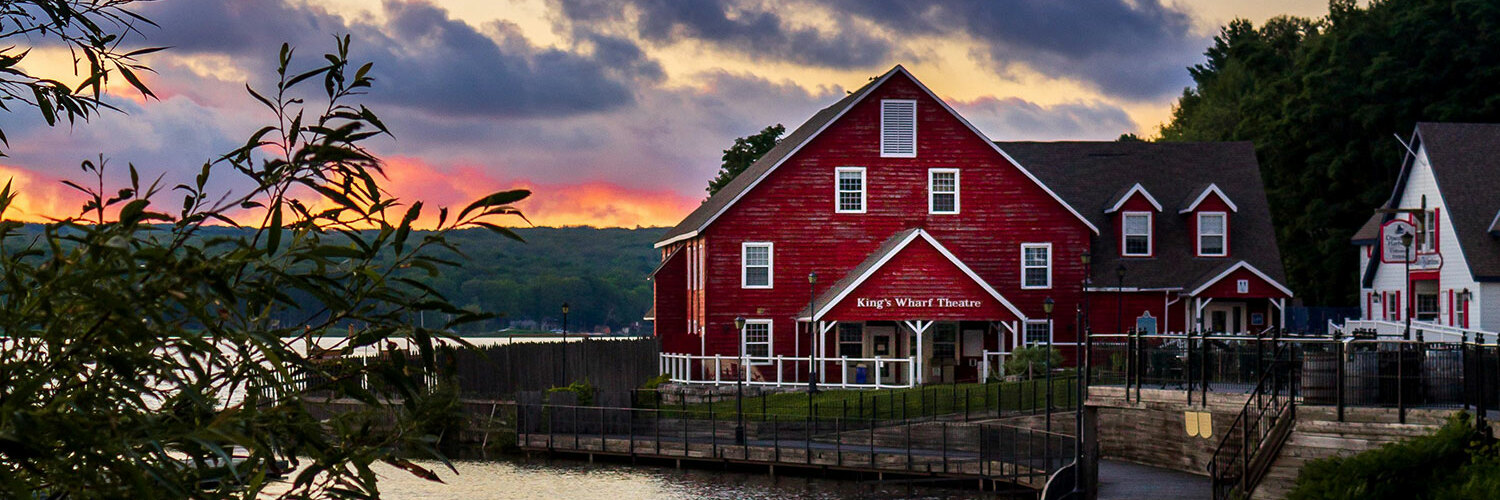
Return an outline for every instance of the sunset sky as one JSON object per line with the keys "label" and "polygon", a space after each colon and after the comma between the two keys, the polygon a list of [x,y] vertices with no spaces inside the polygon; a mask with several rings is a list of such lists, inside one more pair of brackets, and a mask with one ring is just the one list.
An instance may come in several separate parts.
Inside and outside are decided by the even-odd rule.
{"label": "sunset sky", "polygon": [[[280,43],[289,41],[306,64],[334,48],[334,34],[353,36],[352,60],[374,62],[375,87],[365,99],[395,133],[372,146],[387,161],[388,189],[400,198],[453,207],[495,190],[525,186],[536,193],[520,206],[536,225],[657,226],[674,224],[706,196],[704,189],[732,140],[779,122],[792,129],[821,108],[896,64],[902,64],[994,140],[1112,139],[1127,131],[1148,135],[1169,116],[1172,102],[1190,82],[1186,67],[1198,63],[1219,26],[1238,16],[1258,23],[1278,14],[1322,16],[1326,0],[1050,0],[914,2],[899,0],[774,1],[700,0],[457,0],[443,1],[161,0],[138,10],[158,23],[139,44],[172,47],[145,60],[157,72],[147,78],[159,101],[122,91],[110,99],[125,112],[106,112],[85,124],[48,128],[32,109],[0,115],[10,146],[0,164],[0,181],[11,177],[23,196],[8,217],[31,220],[75,214],[79,199],[57,183],[60,179],[80,179],[79,162],[103,155],[116,165],[134,164],[144,173],[165,174],[167,186],[190,179],[204,162],[233,148],[273,117],[246,94],[245,85],[269,88]],[[26,68],[76,83],[67,51],[38,41]]]}

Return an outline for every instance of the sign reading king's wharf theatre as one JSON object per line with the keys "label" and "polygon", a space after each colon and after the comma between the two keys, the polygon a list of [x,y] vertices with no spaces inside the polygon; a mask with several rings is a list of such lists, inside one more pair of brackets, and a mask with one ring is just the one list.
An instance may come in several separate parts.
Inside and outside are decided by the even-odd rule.
{"label": "sign reading king's wharf theatre", "polygon": [[931,297],[927,298],[905,297],[892,297],[890,298],[857,298],[855,306],[859,308],[869,308],[879,310],[883,310],[887,308],[979,308],[982,304],[980,300],[964,299],[955,299],[947,297]]}

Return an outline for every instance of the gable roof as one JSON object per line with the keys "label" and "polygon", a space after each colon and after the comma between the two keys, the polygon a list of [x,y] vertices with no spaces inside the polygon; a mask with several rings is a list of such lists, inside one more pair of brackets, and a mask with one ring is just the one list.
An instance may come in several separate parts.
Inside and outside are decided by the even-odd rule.
{"label": "gable roof", "polygon": [[1500,240],[1490,234],[1500,207],[1500,124],[1452,123],[1438,123],[1424,122],[1417,125],[1416,132],[1426,153],[1444,205],[1456,236],[1474,279],[1481,281],[1500,281]]}
{"label": "gable roof", "polygon": [[1379,237],[1380,230],[1383,220],[1382,214],[1376,213],[1371,216],[1356,232],[1351,238],[1351,243],[1357,245],[1370,245],[1375,243]]}
{"label": "gable roof", "polygon": [[1270,277],[1258,269],[1244,261],[1239,261],[1232,264],[1225,264],[1220,271],[1208,274],[1188,287],[1190,291],[1185,295],[1197,296],[1209,287],[1227,277],[1236,271],[1242,269],[1246,270],[1269,284],[1289,297],[1294,296],[1293,292],[1278,281]]}
{"label": "gable roof", "polygon": [[[1074,206],[1083,209],[1098,226],[1113,229],[1095,240],[1092,258],[1093,281],[1098,286],[1116,287],[1116,267],[1123,263],[1127,269],[1124,286],[1149,289],[1186,289],[1202,277],[1237,259],[1244,261],[1280,284],[1285,282],[1285,274],[1253,145],[1248,142],[1203,143],[1075,142],[999,142],[999,146],[1027,165]],[[1212,184],[1237,201],[1239,211],[1230,215],[1229,257],[1196,257],[1189,217],[1175,214],[1155,217],[1155,256],[1146,258],[1120,258],[1118,230],[1105,210],[1115,202],[1116,192],[1137,183],[1171,205],[1182,206],[1201,195],[1206,185]]]}
{"label": "gable roof", "polygon": [[[974,281],[988,294],[1018,318],[1022,320],[1027,319],[1024,314],[927,232],[919,228],[912,228],[895,233],[878,247],[863,261],[854,267],[844,276],[827,290],[818,296],[816,303],[820,305],[816,316],[821,317],[826,315],[846,297],[877,272],[888,262],[911,244],[919,239],[927,242],[964,274]],[[798,316],[799,320],[808,318],[808,308],[803,308]]]}
{"label": "gable roof", "polygon": [[1211,194],[1215,194],[1229,207],[1232,212],[1238,212],[1238,207],[1215,183],[1210,183],[1201,189],[1197,197],[1192,199],[1186,206],[1179,211],[1179,214],[1185,214],[1193,211]]}
{"label": "gable roof", "polygon": [[1123,206],[1134,194],[1139,193],[1154,207],[1155,211],[1160,212],[1164,209],[1162,206],[1140,183],[1136,183],[1121,194],[1117,196],[1117,201],[1109,208],[1105,210],[1105,213],[1113,213],[1119,211]]}
{"label": "gable roof", "polygon": [[945,110],[982,139],[1094,232],[1098,233],[1098,228],[1017,161],[993,143],[982,133],[899,64],[882,75],[830,106],[821,110],[778,143],[770,150],[703,203],[657,241],[655,247],[660,247],[696,236],[777,168],[876,89],[898,73],[904,75]]}

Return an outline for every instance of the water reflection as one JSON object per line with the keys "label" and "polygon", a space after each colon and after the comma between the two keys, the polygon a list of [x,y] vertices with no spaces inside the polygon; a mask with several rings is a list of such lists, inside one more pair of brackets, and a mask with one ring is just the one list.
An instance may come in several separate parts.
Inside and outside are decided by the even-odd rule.
{"label": "water reflection", "polygon": [[416,478],[388,466],[378,468],[382,497],[400,500],[433,499],[532,499],[536,498],[621,500],[650,499],[884,499],[894,498],[939,499],[997,498],[994,494],[979,491],[782,475],[773,478],[765,474],[701,469],[679,469],[668,467],[551,459],[508,458],[454,461],[458,475],[435,462],[417,462],[439,472],[446,484],[433,483]]}

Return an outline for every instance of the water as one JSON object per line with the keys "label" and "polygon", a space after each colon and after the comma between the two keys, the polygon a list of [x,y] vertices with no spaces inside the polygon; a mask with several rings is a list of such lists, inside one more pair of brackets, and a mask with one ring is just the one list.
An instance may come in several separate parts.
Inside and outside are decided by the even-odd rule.
{"label": "water", "polygon": [[938,499],[1002,498],[993,493],[970,490],[788,475],[771,476],[761,473],[724,471],[720,469],[696,469],[603,462],[592,464],[577,460],[508,458],[453,461],[457,474],[436,462],[420,461],[415,462],[437,472],[446,484],[425,481],[388,466],[378,466],[382,498],[401,500],[454,499],[589,499],[612,500],[661,499],[887,499],[891,498]]}

